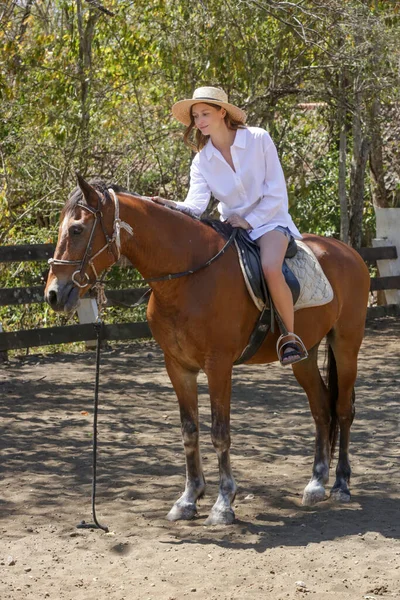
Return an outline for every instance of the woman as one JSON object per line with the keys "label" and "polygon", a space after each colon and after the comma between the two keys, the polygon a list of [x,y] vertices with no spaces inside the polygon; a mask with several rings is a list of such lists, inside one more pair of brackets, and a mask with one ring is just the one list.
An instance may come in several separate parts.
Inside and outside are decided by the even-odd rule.
{"label": "woman", "polygon": [[[282,264],[291,236],[302,239],[288,212],[288,201],[285,180],[276,149],[268,133],[260,128],[245,126],[246,115],[241,109],[229,103],[224,90],[212,87],[202,87],[195,90],[193,98],[177,102],[172,108],[173,115],[187,127],[184,136],[185,143],[197,152],[191,166],[189,193],[184,202],[175,202],[153,196],[153,201],[200,216],[207,207],[212,193],[219,202],[218,208],[222,219],[235,227],[244,228],[260,247],[263,270],[274,304],[289,332],[294,330],[294,316],[292,296],[282,273]],[[278,356],[282,365],[292,364],[306,358],[306,352],[301,342],[292,332],[280,342]],[[195,129],[195,145],[188,139]]]}

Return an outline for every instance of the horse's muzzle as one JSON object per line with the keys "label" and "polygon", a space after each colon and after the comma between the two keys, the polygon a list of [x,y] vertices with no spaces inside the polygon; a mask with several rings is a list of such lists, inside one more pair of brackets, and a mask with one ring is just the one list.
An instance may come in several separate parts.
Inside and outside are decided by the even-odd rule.
{"label": "horse's muzzle", "polygon": [[62,312],[71,313],[76,309],[79,303],[79,289],[71,282],[64,284],[60,283],[56,278],[46,287],[45,295],[45,299],[52,309],[58,312]]}

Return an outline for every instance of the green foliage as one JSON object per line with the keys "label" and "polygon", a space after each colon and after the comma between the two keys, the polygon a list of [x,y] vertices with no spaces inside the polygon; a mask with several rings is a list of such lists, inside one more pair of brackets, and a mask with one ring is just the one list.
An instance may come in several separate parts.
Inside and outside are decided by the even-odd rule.
{"label": "green foliage", "polygon": [[[363,93],[362,118],[365,131],[368,104],[379,95],[383,107],[394,107],[398,92],[398,43],[399,13],[394,3],[328,0],[324,2],[284,2],[217,0],[190,2],[179,0],[103,0],[104,6],[115,14],[111,18],[83,0],[53,0],[29,3],[25,0],[4,5],[0,30],[0,244],[55,241],[61,207],[75,184],[75,170],[88,177],[95,176],[144,194],[183,199],[187,193],[190,153],[182,142],[182,127],[171,118],[170,107],[176,100],[191,96],[194,88],[202,84],[223,86],[233,101],[246,109],[249,123],[268,128],[277,145],[287,177],[291,212],[302,231],[339,236],[340,214],[337,188],[338,174],[338,106],[344,101],[350,121],[354,110],[356,93]],[[9,287],[37,282],[44,265],[0,265],[1,285]],[[23,309],[1,309],[0,318],[8,329],[30,320],[32,324],[56,322],[60,318],[31,307],[24,317]],[[368,243],[373,234],[374,214],[367,185],[363,236]],[[394,166],[392,152],[384,156],[394,197],[398,198],[399,175]],[[119,275],[112,273],[113,285],[132,286],[130,269],[120,276],[130,280],[117,282]],[[131,318],[133,314],[110,308],[107,319]],[[353,139],[350,125],[348,129],[348,171],[352,156]],[[338,81],[346,73],[345,99],[341,95]],[[299,107],[300,103],[309,103],[309,111]],[[323,102],[323,108],[312,107]]]}

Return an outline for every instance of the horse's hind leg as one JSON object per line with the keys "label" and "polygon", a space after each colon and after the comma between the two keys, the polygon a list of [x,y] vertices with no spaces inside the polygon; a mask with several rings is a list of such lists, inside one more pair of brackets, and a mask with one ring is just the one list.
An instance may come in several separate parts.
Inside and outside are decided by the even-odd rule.
{"label": "horse's hind leg", "polygon": [[354,401],[355,397],[354,388],[357,372],[357,361],[358,351],[361,344],[361,339],[357,341],[357,336],[353,335],[350,340],[350,342],[334,332],[329,338],[330,347],[329,351],[330,353],[329,362],[336,375],[337,382],[336,399],[336,413],[339,425],[340,434],[339,449],[339,456],[336,471],[336,479],[333,487],[331,491],[331,497],[334,501],[341,502],[348,502],[350,499],[350,492],[348,486],[350,481],[351,471],[349,460],[349,453],[350,429],[355,415]]}
{"label": "horse's hind leg", "polygon": [[318,356],[318,344],[310,350],[308,359],[293,365],[293,371],[297,380],[306,392],[309,402],[311,412],[315,422],[316,431],[315,446],[315,455],[311,479],[304,491],[302,504],[311,506],[325,499],[325,485],[328,481],[329,475],[330,451],[333,433],[331,425],[332,421],[331,414],[331,405],[330,398],[327,387],[321,377],[317,362]]}
{"label": "horse's hind leg", "polygon": [[198,403],[197,382],[197,372],[190,371],[182,367],[172,358],[165,356],[166,367],[178,399],[180,411],[182,436],[183,440],[186,462],[186,481],[185,490],[181,497],[177,500],[167,516],[170,521],[183,520],[189,520],[195,517],[197,512],[196,501],[204,495],[205,487],[205,481],[202,469],[199,445]]}
{"label": "horse's hind leg", "polygon": [[220,477],[219,494],[217,499],[206,522],[206,525],[221,524],[231,524],[235,517],[234,512],[231,506],[236,494],[237,487],[232,472],[230,462],[230,411],[232,367],[231,363],[224,366],[221,360],[210,363],[206,369],[206,374],[208,378],[212,418],[211,435],[213,444],[218,456],[219,472]]}

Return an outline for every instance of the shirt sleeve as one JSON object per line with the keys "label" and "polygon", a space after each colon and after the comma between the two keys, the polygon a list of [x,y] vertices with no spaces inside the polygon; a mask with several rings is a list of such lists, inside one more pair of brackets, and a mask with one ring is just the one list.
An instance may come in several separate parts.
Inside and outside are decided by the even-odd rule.
{"label": "shirt sleeve", "polygon": [[210,200],[211,191],[204,177],[201,172],[196,157],[192,162],[190,173],[190,185],[187,197],[184,202],[177,202],[177,208],[183,211],[188,211],[198,217],[200,217],[207,207]]}
{"label": "shirt sleeve", "polygon": [[250,226],[254,229],[269,222],[279,210],[283,208],[287,211],[288,207],[287,193],[285,179],[276,148],[268,133],[263,138],[262,145],[264,157],[265,169],[265,177],[263,189],[263,194],[255,208],[245,217]]}

